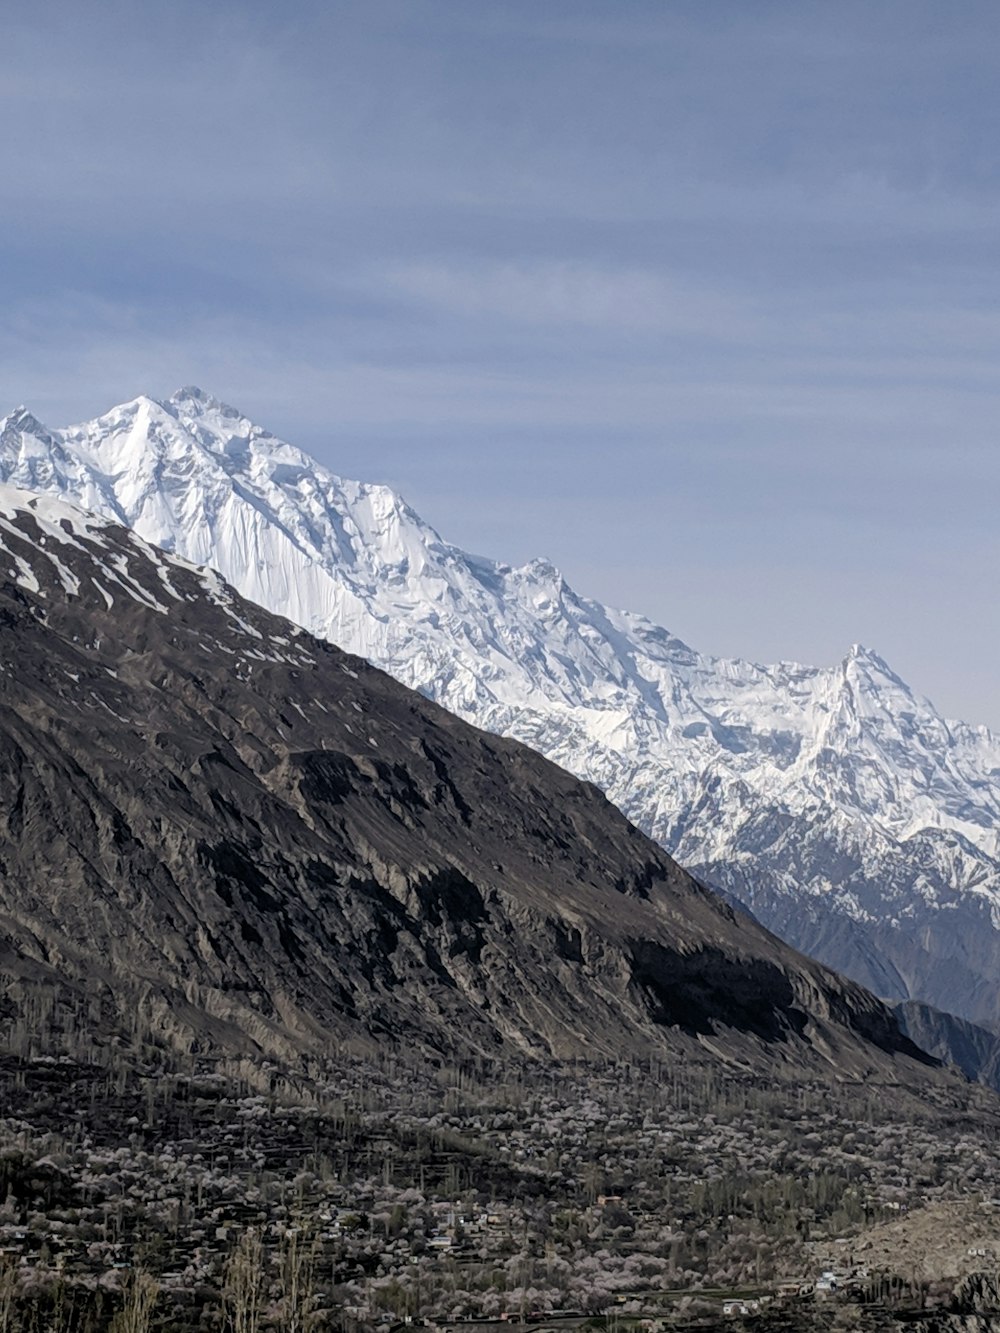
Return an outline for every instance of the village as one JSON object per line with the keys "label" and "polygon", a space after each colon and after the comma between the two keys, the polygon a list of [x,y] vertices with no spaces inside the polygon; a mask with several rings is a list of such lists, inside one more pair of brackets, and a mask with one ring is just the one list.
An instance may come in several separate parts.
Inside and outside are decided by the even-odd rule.
{"label": "village", "polygon": [[[217,1327],[238,1273],[252,1258],[262,1294],[285,1292],[293,1269],[295,1300],[323,1327],[358,1329],[406,1325],[647,1324],[651,1330],[700,1318],[765,1319],[770,1312],[849,1301],[920,1307],[949,1296],[956,1279],[995,1266],[1000,1243],[1000,1173],[988,1118],[942,1104],[906,1121],[890,1113],[892,1098],[878,1089],[774,1088],[707,1069],[664,1070],[624,1066],[458,1071],[356,1057],[342,1060],[323,1080],[195,1063],[187,1072],[101,1068],[62,1057],[6,1057],[0,1066],[5,1117],[0,1122],[0,1289],[44,1304],[88,1294],[114,1304],[142,1275],[171,1330]],[[936,1216],[949,1241],[947,1263],[916,1268],[909,1218]],[[299,1327],[285,1318],[280,1294],[273,1295],[274,1328]]]}

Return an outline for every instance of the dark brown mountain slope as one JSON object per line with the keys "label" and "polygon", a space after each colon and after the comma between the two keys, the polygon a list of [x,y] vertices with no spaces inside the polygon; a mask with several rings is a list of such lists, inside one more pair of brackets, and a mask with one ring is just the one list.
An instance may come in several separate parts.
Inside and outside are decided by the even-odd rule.
{"label": "dark brown mountain slope", "polygon": [[0,958],[7,1022],[18,1023],[41,989],[68,988],[122,1029],[141,1021],[174,1041],[278,1053],[328,1050],[340,1041],[396,1040],[452,1053],[516,1050],[559,1056],[702,1050],[759,1069],[915,1076],[918,1053],[871,994],[800,956],[699,886],[596,792],[522,746],[479,732],[370,667],[242,600],[212,575],[174,561],[130,534],[57,503],[6,490],[0,496]]}

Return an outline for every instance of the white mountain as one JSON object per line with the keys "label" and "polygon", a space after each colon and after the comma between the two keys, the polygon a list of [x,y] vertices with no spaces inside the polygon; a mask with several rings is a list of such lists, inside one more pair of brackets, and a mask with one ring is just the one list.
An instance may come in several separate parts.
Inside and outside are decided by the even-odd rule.
{"label": "white mountain", "polygon": [[196,388],[187,388],[161,403],[142,396],[89,423],[50,431],[22,409],[0,422],[0,480],[31,491],[61,495],[136,530],[144,538],[195,563],[211,565],[249,598],[376,663],[402,681],[486,729],[516,737],[601,787],[629,817],[703,877],[742,900],[777,933],[892,998],[913,996],[979,1021],[1000,1022],[1000,742],[987,729],[944,720],[875,654],[856,645],[836,667],[765,666],[701,656],[661,627],[578,596],[544,559],[516,568],[450,547],[387,487],[343,480]]}

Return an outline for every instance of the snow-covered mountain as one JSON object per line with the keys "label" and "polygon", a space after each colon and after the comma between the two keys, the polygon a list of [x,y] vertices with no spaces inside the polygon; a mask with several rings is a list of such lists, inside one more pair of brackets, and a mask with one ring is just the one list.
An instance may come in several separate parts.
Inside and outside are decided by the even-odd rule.
{"label": "snow-covered mountain", "polygon": [[984,728],[946,721],[872,653],[857,645],[835,667],[769,666],[705,657],[648,620],[583,598],[543,559],[515,568],[450,547],[389,488],[341,479],[198,389],[187,388],[163,403],[141,397],[83,425],[50,431],[22,409],[0,422],[0,479],[28,490],[62,495],[135,529],[142,537],[194,562],[213,566],[244,595],[383,667],[402,681],[484,728],[518,738],[601,787],[631,819],[702,876],[747,903],[764,922],[794,943],[894,999],[912,996],[979,1021],[1000,1022],[1000,742]]}

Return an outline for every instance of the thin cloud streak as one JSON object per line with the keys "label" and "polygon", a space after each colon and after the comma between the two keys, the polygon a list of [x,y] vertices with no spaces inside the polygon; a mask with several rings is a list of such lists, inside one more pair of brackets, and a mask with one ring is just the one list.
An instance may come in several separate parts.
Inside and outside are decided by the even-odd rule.
{"label": "thin cloud streak", "polygon": [[160,396],[197,381],[340,471],[395,483],[447,537],[512,560],[543,552],[565,567],[580,590],[647,612],[699,646],[763,657],[829,658],[833,645],[868,640],[956,712],[1000,723],[1000,700],[974,659],[1000,650],[990,535],[1000,484],[996,439],[1000,290],[994,247],[1000,196],[995,55],[1000,12],[979,0],[947,13],[928,0],[816,7],[782,2],[616,6],[582,0],[471,6],[455,0],[306,0],[283,13],[261,0],[151,7],[13,1],[5,13],[6,78],[0,90],[0,252],[6,301],[0,335],[0,398],[62,425],[145,391]]}

